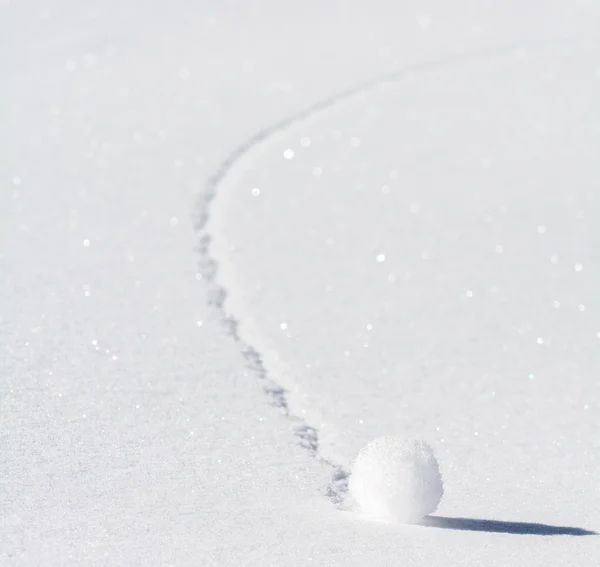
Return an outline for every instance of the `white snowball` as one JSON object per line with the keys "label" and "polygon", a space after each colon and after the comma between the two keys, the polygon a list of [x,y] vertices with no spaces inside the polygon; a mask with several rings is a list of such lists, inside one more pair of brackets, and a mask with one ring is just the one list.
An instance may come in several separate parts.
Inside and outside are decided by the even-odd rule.
{"label": "white snowball", "polygon": [[407,440],[391,437],[381,437],[372,441],[360,451],[352,467],[349,483],[349,491],[366,516],[376,519],[406,523],[417,522],[427,515],[435,511],[441,500],[443,493],[443,484],[438,463],[430,446],[422,440]]}

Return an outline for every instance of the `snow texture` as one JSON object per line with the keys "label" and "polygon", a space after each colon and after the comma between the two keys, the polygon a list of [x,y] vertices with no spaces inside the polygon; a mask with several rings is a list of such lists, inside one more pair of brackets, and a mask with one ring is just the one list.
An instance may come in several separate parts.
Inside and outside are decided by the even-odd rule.
{"label": "snow texture", "polygon": [[[136,0],[0,0],[0,566],[330,566],[597,566],[599,531],[598,361],[600,271],[598,267],[598,3],[587,0],[453,0],[287,1],[277,0],[148,2]],[[429,439],[442,465],[447,491],[438,511],[415,525],[368,522],[345,510],[349,466],[364,444],[382,435]]]}
{"label": "snow texture", "polygon": [[366,516],[375,519],[408,523],[415,523],[436,510],[443,496],[443,484],[438,463],[431,448],[426,442],[419,440],[405,440],[394,437],[380,437],[367,444],[359,453],[353,465],[349,482],[349,491]]}

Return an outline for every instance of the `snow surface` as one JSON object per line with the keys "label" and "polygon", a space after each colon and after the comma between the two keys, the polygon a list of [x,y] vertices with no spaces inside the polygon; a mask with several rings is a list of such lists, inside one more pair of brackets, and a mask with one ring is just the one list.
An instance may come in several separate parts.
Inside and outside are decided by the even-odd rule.
{"label": "snow surface", "polygon": [[443,496],[443,483],[438,463],[431,448],[426,442],[418,440],[406,440],[395,437],[380,437],[367,444],[359,453],[351,468],[348,485],[349,493],[365,516],[371,519],[404,523],[416,523],[436,510]]}
{"label": "snow surface", "polygon": [[[598,9],[596,1],[319,1],[169,2],[0,0],[0,520],[0,565],[40,565],[597,565],[600,553],[597,535],[600,517],[598,428],[598,195]],[[439,513],[415,527],[370,523],[343,508],[348,466],[364,444],[379,435],[423,436],[435,447],[447,488]]]}

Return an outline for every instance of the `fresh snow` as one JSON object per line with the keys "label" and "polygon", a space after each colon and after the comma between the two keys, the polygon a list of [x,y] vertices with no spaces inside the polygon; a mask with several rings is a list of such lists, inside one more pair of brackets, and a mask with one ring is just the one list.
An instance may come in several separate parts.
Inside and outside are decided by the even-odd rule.
{"label": "fresh snow", "polygon": [[[0,0],[0,565],[581,565],[599,563],[598,423],[599,321],[597,245],[599,120],[597,6],[594,1],[316,1],[173,2]],[[351,464],[365,445],[379,436],[425,439],[435,451],[446,490],[438,511],[415,526],[368,521],[347,492]]]}

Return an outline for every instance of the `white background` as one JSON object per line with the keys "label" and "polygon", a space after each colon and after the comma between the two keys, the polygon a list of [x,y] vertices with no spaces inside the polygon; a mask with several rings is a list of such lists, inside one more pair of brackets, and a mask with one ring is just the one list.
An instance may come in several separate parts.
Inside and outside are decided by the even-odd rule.
{"label": "white background", "polygon": [[[598,261],[598,10],[594,2],[381,2],[88,2],[0,1],[1,128],[0,141],[0,515],[0,565],[59,565],[596,565],[600,553],[596,536],[550,535],[553,526],[598,530]],[[325,495],[334,465],[347,469],[358,448],[380,433],[428,438],[437,453],[447,489],[439,515],[504,523],[445,522],[445,528],[376,524],[336,507]],[[318,455],[300,446],[297,428],[305,424],[317,430]],[[287,417],[263,389],[286,388]],[[262,357],[269,381],[249,365],[248,345]],[[241,156],[231,152],[263,131]],[[238,341],[224,313],[238,321]],[[207,217],[210,248],[199,227]],[[225,160],[227,174],[210,182]]]}

